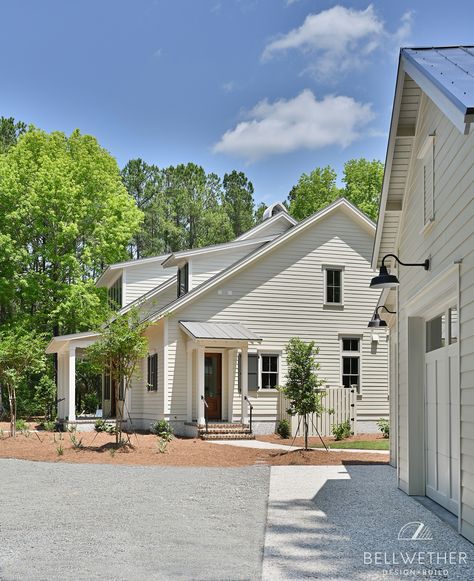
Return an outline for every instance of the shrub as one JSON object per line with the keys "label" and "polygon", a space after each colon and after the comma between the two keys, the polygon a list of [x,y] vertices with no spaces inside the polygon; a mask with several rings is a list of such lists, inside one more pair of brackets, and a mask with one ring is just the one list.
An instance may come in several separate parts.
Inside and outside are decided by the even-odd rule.
{"label": "shrub", "polygon": [[285,419],[279,421],[277,425],[276,432],[283,439],[289,439],[291,435],[291,430],[289,421]]}
{"label": "shrub", "polygon": [[56,452],[58,456],[62,456],[64,453],[64,449],[61,443],[56,449]]}
{"label": "shrub", "polygon": [[78,450],[83,448],[82,438],[80,439],[78,439],[76,435],[73,433],[70,434],[70,439],[74,449]]}
{"label": "shrub", "polygon": [[388,420],[383,418],[381,418],[377,421],[377,425],[380,431],[381,431],[384,438],[389,438],[390,430],[390,425]]}
{"label": "shrub", "polygon": [[53,432],[56,431],[56,421],[52,420],[44,420],[44,421],[40,423],[40,428],[44,430],[49,432]]}
{"label": "shrub", "polygon": [[97,419],[94,424],[94,428],[96,432],[105,432],[109,434],[115,434],[116,432],[116,427],[112,424],[103,419]]}
{"label": "shrub", "polygon": [[83,401],[84,412],[88,414],[94,414],[99,406],[99,398],[95,392],[90,393],[86,393],[84,396]]}
{"label": "shrub", "polygon": [[335,438],[335,440],[341,440],[347,438],[351,435],[351,426],[349,420],[346,420],[341,423],[332,425],[331,431]]}
{"label": "shrub", "polygon": [[169,438],[168,441],[173,438],[173,429],[170,423],[163,419],[157,421],[150,426],[150,431],[154,434],[160,437],[165,438]]}
{"label": "shrub", "polygon": [[29,429],[29,424],[23,419],[20,419],[16,420],[16,430],[23,432],[28,431]]}

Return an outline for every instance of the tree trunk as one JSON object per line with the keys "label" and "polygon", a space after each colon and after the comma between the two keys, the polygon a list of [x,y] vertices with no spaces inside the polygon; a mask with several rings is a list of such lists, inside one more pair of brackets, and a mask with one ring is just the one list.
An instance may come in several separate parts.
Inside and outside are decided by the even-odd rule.
{"label": "tree trunk", "polygon": [[304,417],[304,431],[305,447],[304,445],[305,450],[308,450],[308,414],[305,414]]}
{"label": "tree trunk", "polygon": [[16,396],[14,387],[8,387],[8,391],[10,410],[10,434],[12,437],[16,437]]}

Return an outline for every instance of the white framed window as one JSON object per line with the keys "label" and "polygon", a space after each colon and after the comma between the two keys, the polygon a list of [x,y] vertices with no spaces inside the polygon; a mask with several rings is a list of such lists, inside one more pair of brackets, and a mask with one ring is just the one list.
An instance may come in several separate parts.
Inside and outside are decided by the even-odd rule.
{"label": "white framed window", "polygon": [[[280,353],[268,352],[261,353],[248,353],[248,390],[251,391],[275,389],[279,385],[280,367]],[[238,370],[239,390],[241,386],[241,354],[239,354],[238,363]]]}
{"label": "white framed window", "polygon": [[149,354],[147,360],[147,391],[158,391],[158,354]]}
{"label": "white framed window", "polygon": [[177,296],[178,298],[188,293],[189,287],[189,266],[187,262],[184,265],[178,268],[177,273]]}
{"label": "white framed window", "polygon": [[360,392],[361,382],[361,351],[360,347],[361,337],[347,336],[345,337],[341,337],[341,382],[343,387],[356,389],[358,393]]}
{"label": "white framed window", "polygon": [[324,279],[324,305],[342,306],[344,302],[344,267],[336,265],[323,265]]}
{"label": "white framed window", "polygon": [[427,353],[447,346],[457,342],[458,340],[458,312],[456,307],[452,306],[444,312],[426,321],[425,325],[426,335],[426,340],[425,349]]}
{"label": "white framed window", "polygon": [[109,307],[114,310],[118,310],[122,308],[123,304],[122,288],[122,284],[123,280],[122,276],[119,276],[113,284],[109,287],[108,292],[108,299]]}

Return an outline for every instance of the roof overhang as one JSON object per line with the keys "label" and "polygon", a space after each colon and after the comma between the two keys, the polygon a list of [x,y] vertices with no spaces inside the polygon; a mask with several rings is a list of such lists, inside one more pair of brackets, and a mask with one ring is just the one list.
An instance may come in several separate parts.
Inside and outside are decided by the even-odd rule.
{"label": "roof overhang", "polygon": [[85,348],[96,342],[100,336],[100,333],[96,332],[82,332],[78,333],[53,337],[44,351],[48,354],[59,353],[67,351],[70,347],[79,348]]}
{"label": "roof overhang", "polygon": [[204,345],[214,344],[218,343],[219,345],[226,346],[245,343],[258,343],[263,340],[241,323],[221,322],[179,321],[180,328],[195,342]]}

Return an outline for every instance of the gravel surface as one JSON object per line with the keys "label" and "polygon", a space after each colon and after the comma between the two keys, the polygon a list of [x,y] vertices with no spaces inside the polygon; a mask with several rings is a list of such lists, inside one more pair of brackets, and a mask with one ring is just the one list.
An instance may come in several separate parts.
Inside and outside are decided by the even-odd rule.
{"label": "gravel surface", "polygon": [[17,460],[0,460],[0,577],[1,581],[110,580],[182,580],[229,581],[260,579],[270,468],[263,466],[232,468],[180,468],[41,463]]}

